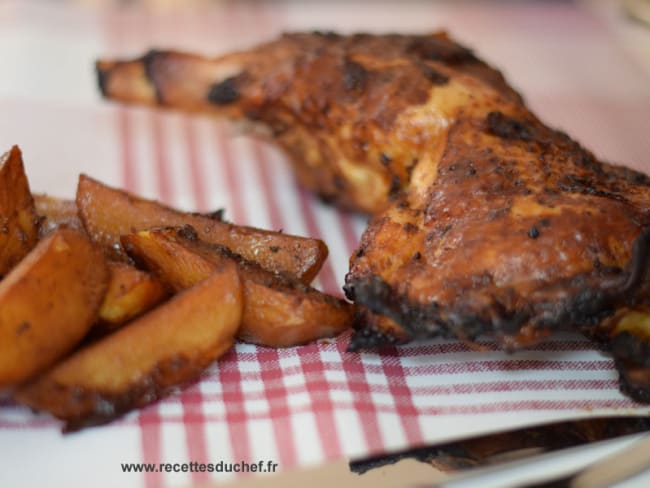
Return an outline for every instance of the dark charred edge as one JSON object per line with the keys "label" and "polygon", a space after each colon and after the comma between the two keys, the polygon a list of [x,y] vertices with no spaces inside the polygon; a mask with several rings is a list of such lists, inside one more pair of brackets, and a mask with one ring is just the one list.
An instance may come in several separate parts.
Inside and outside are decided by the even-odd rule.
{"label": "dark charred edge", "polygon": [[100,65],[100,61],[96,61],[94,67],[95,65],[95,71],[97,79],[97,84],[100,92],[103,97],[108,97],[107,90],[107,85],[110,72],[109,70],[105,70],[101,69]]}
{"label": "dark charred edge", "polygon": [[426,79],[436,86],[442,86],[448,84],[449,80],[448,76],[442,73],[425,63],[421,63],[419,66],[420,70]]}
{"label": "dark charred edge", "polygon": [[[351,273],[348,273],[345,278],[345,282],[342,287],[345,297],[351,301],[356,301],[356,295],[355,291],[354,284],[355,279],[351,278]],[[364,248],[360,248],[355,253],[356,257],[361,257],[364,253]]]}
{"label": "dark charred edge", "polygon": [[399,344],[398,340],[395,337],[380,330],[372,328],[360,328],[353,331],[348,345],[346,349],[347,352],[358,352],[364,350],[378,350]]}
{"label": "dark charred edge", "polygon": [[[525,322],[527,316],[523,314],[509,316],[492,313],[482,313],[462,307],[457,309],[443,309],[435,302],[424,305],[410,302],[407,298],[395,293],[388,284],[375,275],[365,278],[350,280],[347,284],[346,292],[355,297],[354,301],[358,304],[365,306],[376,313],[387,316],[402,326],[407,333],[414,339],[436,338],[440,337],[449,338],[460,338],[464,340],[473,340],[491,333],[497,333],[505,334],[517,330],[520,325]],[[364,345],[360,347],[372,347]]]}
{"label": "dark charred edge", "polygon": [[319,201],[325,205],[333,205],[338,203],[339,195],[325,190],[314,190],[317,192],[316,195]]}
{"label": "dark charred edge", "polygon": [[352,281],[356,303],[367,307],[376,313],[386,315],[400,324],[416,338],[454,337],[472,341],[487,335],[493,336],[497,339],[515,335],[523,324],[528,323],[541,330],[559,330],[567,324],[596,324],[615,311],[616,305],[613,300],[613,296],[596,289],[588,289],[582,290],[568,299],[559,302],[555,301],[540,302],[514,313],[509,313],[495,305],[486,310],[473,310],[467,306],[462,305],[452,308],[443,308],[435,303],[424,305],[410,302],[404,297],[397,294],[377,276],[369,278]]}
{"label": "dark charred edge", "polygon": [[[57,397],[70,401],[65,397],[70,397],[77,405],[81,406],[83,413],[67,416],[57,416],[64,424],[62,431],[65,435],[89,427],[104,425],[121,417],[132,410],[146,406],[170,394],[178,388],[189,384],[198,378],[208,364],[200,364],[192,365],[187,357],[181,356],[162,361],[145,377],[122,394],[97,391],[88,391],[78,387],[55,384],[47,385]],[[165,379],[168,375],[183,378],[165,386]],[[20,402],[32,406],[29,402]],[[37,382],[33,387],[39,387]]]}
{"label": "dark charred edge", "polygon": [[575,193],[606,198],[629,204],[628,200],[624,196],[619,193],[597,189],[592,181],[587,178],[583,178],[570,173],[564,175],[558,184],[559,189],[564,192]]}
{"label": "dark charred edge", "polygon": [[[187,224],[181,227],[167,227],[162,230],[170,230],[176,233],[180,237],[189,241],[194,242],[199,242],[199,238],[197,233],[193,226]],[[240,255],[233,252],[228,248],[224,246],[215,245],[215,248],[218,248],[220,252],[228,254],[228,257],[235,259],[244,259]]]}
{"label": "dark charred edge", "polygon": [[[614,166],[616,172],[620,175],[629,183],[634,185],[650,186],[650,175],[641,172],[624,166]],[[594,166],[600,167],[600,166],[594,163]]]}
{"label": "dark charred edge", "polygon": [[425,60],[437,61],[453,65],[468,62],[481,62],[476,56],[472,50],[453,41],[431,37],[418,37],[413,39],[407,48],[407,52],[411,53]]}
{"label": "dark charred edge", "polygon": [[611,338],[611,342],[608,348],[613,356],[618,359],[627,360],[631,361],[640,366],[650,367],[650,343],[644,338],[636,336],[626,330]]}
{"label": "dark charred edge", "polygon": [[359,63],[347,58],[343,62],[343,83],[346,89],[350,91],[361,91],[365,87],[368,74],[366,68]]}
{"label": "dark charred edge", "polygon": [[[643,231],[635,241],[628,271],[602,270],[600,276],[581,275],[553,285],[562,289],[579,290],[564,300],[540,300],[514,313],[506,311],[496,304],[486,310],[472,310],[470,306],[442,307],[437,303],[423,304],[410,302],[407,297],[398,294],[378,276],[372,275],[357,277],[349,273],[343,290],[348,298],[376,313],[388,316],[417,338],[454,337],[470,341],[486,335],[493,335],[497,340],[517,333],[523,324],[528,323],[540,330],[560,330],[568,325],[597,325],[605,318],[613,314],[620,305],[629,301],[636,287],[643,279],[648,263],[648,249],[650,245],[650,228]],[[355,344],[361,344],[361,335]],[[554,287],[548,287],[545,291],[552,291]]]}
{"label": "dark charred edge", "polygon": [[367,316],[365,311],[361,310],[357,310],[354,317],[353,326],[354,330],[347,348],[347,352],[356,352],[365,349],[379,349],[394,346],[408,342],[408,334],[404,331],[404,337],[398,337],[390,331],[382,329],[370,321]]}
{"label": "dark charred edge", "polygon": [[122,260],[127,262],[127,264],[131,265],[141,270],[149,270],[149,268],[144,260],[140,259],[134,249],[133,245],[127,241],[128,236],[121,236],[119,246],[121,250],[123,250],[123,254]]}
{"label": "dark charred edge", "polygon": [[494,135],[504,139],[516,139],[524,141],[537,141],[535,134],[535,129],[527,123],[506,116],[501,112],[497,111],[493,111],[488,114],[486,119],[488,131]]}
{"label": "dark charred edge", "polygon": [[193,226],[187,224],[183,226],[170,226],[151,228],[151,232],[161,231],[165,232],[165,235],[174,240],[181,245],[185,244],[181,241],[186,241],[191,245],[187,248],[193,252],[192,246],[196,246],[200,249],[207,250],[235,262],[240,269],[269,276],[269,279],[287,286],[294,286],[302,291],[305,291],[311,288],[298,280],[286,274],[279,272],[272,272],[265,269],[258,263],[247,259],[241,255],[233,251],[229,247],[219,244],[211,243],[201,240]]}
{"label": "dark charred edge", "polygon": [[392,175],[390,186],[388,190],[388,194],[391,199],[396,199],[399,194],[402,187],[402,183],[400,178],[399,175],[393,174],[395,175]]}
{"label": "dark charred edge", "polygon": [[166,55],[164,51],[152,49],[144,55],[141,59],[146,77],[149,81],[154,90],[156,101],[159,104],[164,104],[164,99],[156,81],[154,64],[159,59]]}
{"label": "dark charred edge", "polygon": [[241,95],[238,86],[239,76],[232,76],[212,85],[208,93],[207,98],[210,103],[217,105],[227,105],[235,102],[239,100]]}
{"label": "dark charred edge", "polygon": [[[552,145],[563,149],[571,155],[575,164],[589,170],[596,175],[605,176],[603,166],[597,162],[594,156],[588,151],[562,131],[540,126],[538,121],[532,119],[520,120],[506,115],[499,111],[493,111],[488,113],[485,120],[485,132],[507,140],[516,140],[538,144],[544,151]],[[579,188],[586,192],[585,184]]]}
{"label": "dark charred edge", "polygon": [[[556,450],[581,445],[587,442],[593,442],[643,432],[650,430],[650,419],[643,417],[622,417],[620,418],[598,418],[564,422],[557,424],[529,428],[524,430],[510,431],[481,437],[475,441],[471,439],[433,446],[421,447],[387,455],[382,455],[368,459],[349,462],[349,470],[357,474],[363,474],[371,470],[395,463],[403,459],[414,459],[418,461],[433,464],[447,473],[470,467],[480,466],[489,463],[490,456],[524,448],[541,447],[547,450]],[[481,448],[481,444],[500,447],[496,453]],[[479,442],[479,448],[474,450],[475,442]]]}
{"label": "dark charred edge", "polygon": [[[650,403],[650,382],[646,384],[639,384],[631,381],[628,375],[629,369],[640,368],[644,366],[640,366],[632,362],[617,358],[615,358],[615,365],[619,375],[619,388],[621,392],[638,402],[645,403]],[[649,370],[647,376],[650,381],[650,370]]]}
{"label": "dark charred edge", "polygon": [[229,223],[224,217],[225,213],[225,208],[220,208],[210,212],[193,212],[191,215],[202,217],[205,217],[218,222]]}
{"label": "dark charred edge", "polygon": [[[436,317],[437,305],[433,304],[427,307],[412,304],[394,292],[391,287],[379,277],[374,275],[358,278],[347,275],[344,291],[348,298],[378,314],[384,315],[398,323],[415,338],[436,337],[446,332]],[[361,342],[365,336],[358,334],[355,344],[363,348],[371,347],[372,336],[368,336],[368,343]]]}

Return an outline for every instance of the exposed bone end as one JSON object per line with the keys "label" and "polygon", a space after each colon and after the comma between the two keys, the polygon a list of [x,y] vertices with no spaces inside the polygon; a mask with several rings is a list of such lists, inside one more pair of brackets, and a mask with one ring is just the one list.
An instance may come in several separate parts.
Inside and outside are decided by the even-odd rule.
{"label": "exposed bone end", "polygon": [[128,103],[153,104],[157,103],[156,89],[152,83],[147,77],[144,65],[141,61],[98,61],[95,65],[98,83],[101,92],[104,97]]}

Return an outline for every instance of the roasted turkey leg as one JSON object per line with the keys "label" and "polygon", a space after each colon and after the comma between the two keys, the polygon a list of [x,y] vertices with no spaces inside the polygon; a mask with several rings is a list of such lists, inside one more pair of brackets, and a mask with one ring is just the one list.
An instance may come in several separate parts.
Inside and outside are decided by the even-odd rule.
{"label": "roasted turkey leg", "polygon": [[[382,35],[343,36],[326,33],[290,34],[245,52],[214,58],[155,50],[133,61],[99,61],[97,66],[102,94],[113,99],[216,114],[265,126],[268,135],[287,151],[300,182],[329,201],[374,215],[351,262],[345,288],[349,299],[386,319],[363,321],[351,344],[356,349],[399,339],[451,335],[470,342],[481,336],[493,337],[507,350],[530,345],[560,329],[580,330],[609,347],[615,333],[618,344],[629,342],[642,345],[617,356],[625,386],[638,399],[650,400],[650,382],[647,361],[650,321],[631,319],[650,299],[647,270],[650,229],[650,177],[632,170],[603,163],[565,134],[544,125],[526,107],[519,95],[506,84],[502,75],[442,33],[424,36]],[[625,319],[638,325],[620,329]]]}
{"label": "roasted turkey leg", "polygon": [[230,54],[214,59],[176,52],[153,51],[134,61],[98,61],[97,66],[101,91],[106,97],[127,102],[151,104],[191,111],[208,112],[251,122],[271,136],[289,155],[301,183],[327,200],[345,207],[374,214],[385,206],[389,198],[408,186],[417,167],[431,167],[432,148],[442,149],[450,121],[458,116],[474,92],[479,100],[485,97],[504,99],[520,105],[520,97],[507,86],[500,73],[479,60],[468,50],[451,41],[443,33],[420,37],[392,35],[388,36],[359,35],[347,37],[324,33],[285,35],[276,41],[259,46],[250,51]]}

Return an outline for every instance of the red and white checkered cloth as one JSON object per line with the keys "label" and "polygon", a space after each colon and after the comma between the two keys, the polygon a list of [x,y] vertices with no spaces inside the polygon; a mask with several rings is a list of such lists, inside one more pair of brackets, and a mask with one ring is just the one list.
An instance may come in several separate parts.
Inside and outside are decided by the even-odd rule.
{"label": "red and white checkered cloth", "polygon": [[[428,31],[443,27],[503,70],[543,119],[568,131],[600,156],[650,171],[650,72],[604,16],[574,4],[537,2],[497,4],[321,3],[218,4],[184,12],[95,11],[33,3],[5,2],[0,7],[0,146],[22,145],[33,191],[72,197],[79,172],[186,209],[208,210],[223,207],[231,221],[325,239],[331,254],[316,283],[326,291],[339,295],[348,259],[365,225],[364,219],[325,206],[298,188],[280,153],[248,137],[230,137],[230,128],[209,119],[112,105],[99,100],[93,78],[92,61],[99,56],[139,54],[152,46],[181,48],[216,53],[262,41],[286,29],[324,28],[352,31]],[[559,337],[525,352],[507,355],[486,344],[488,352],[476,352],[457,342],[441,341],[403,347],[380,355],[345,353],[347,335],[334,342],[277,350],[239,344],[186,390],[110,425],[63,437],[56,421],[6,402],[0,409],[0,486],[50,486],[139,487],[182,486],[209,480],[208,473],[123,474],[120,463],[276,461],[282,470],[344,457],[359,457],[523,425],[603,414],[649,414],[650,410],[620,395],[612,361],[578,336]]]}

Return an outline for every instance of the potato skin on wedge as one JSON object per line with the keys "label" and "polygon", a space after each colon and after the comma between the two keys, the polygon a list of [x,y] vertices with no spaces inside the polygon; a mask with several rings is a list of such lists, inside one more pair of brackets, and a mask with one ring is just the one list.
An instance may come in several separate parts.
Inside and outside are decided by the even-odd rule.
{"label": "potato skin on wedge", "polygon": [[316,276],[328,254],[327,246],[321,240],[288,235],[281,233],[227,223],[204,215],[180,212],[154,201],[144,199],[120,190],[109,187],[85,175],[80,175],[76,199],[81,219],[90,237],[104,247],[113,259],[122,259],[126,257],[120,243],[120,236],[126,234],[160,226],[182,226],[188,224],[195,228],[200,238],[204,241],[225,246],[247,259],[255,260],[265,269],[272,272],[281,272],[298,278],[304,283],[309,283]]}
{"label": "potato skin on wedge", "polygon": [[165,299],[169,294],[167,289],[162,282],[150,274],[125,263],[117,262],[109,262],[108,266],[110,273],[109,285],[99,311],[98,321],[93,330],[99,332],[109,332],[117,328],[154,307]]}
{"label": "potato skin on wedge", "polygon": [[108,273],[103,253],[93,245],[86,236],[74,230],[62,228],[56,231],[36,246],[0,283],[0,387],[10,387],[28,380],[52,364],[78,344],[94,323],[108,283]]}
{"label": "potato skin on wedge", "polygon": [[38,237],[38,220],[35,210],[34,201],[30,191],[28,181],[24,169],[21,152],[17,146],[13,146],[11,150],[0,157],[0,278],[19,262],[36,244]]}
{"label": "potato skin on wedge", "polygon": [[188,226],[181,229],[173,228],[154,229],[123,236],[122,243],[129,254],[141,265],[147,268],[169,286],[177,290],[185,289],[209,275],[217,267],[228,261],[237,263],[243,283],[244,295],[244,309],[241,327],[238,336],[241,340],[270,347],[289,347],[336,335],[351,326],[354,315],[354,307],[344,301],[320,292],[297,281],[268,271],[221,246],[213,245],[200,241],[192,228]]}
{"label": "potato skin on wedge", "polygon": [[242,289],[236,266],[226,261],[211,276],[108,336],[79,350],[32,382],[19,389],[15,395],[16,400],[37,410],[45,410],[66,423],[64,429],[70,431],[110,421],[134,408],[142,406],[162,397],[173,387],[195,378],[211,363],[231,347],[241,320],[243,303]]}

